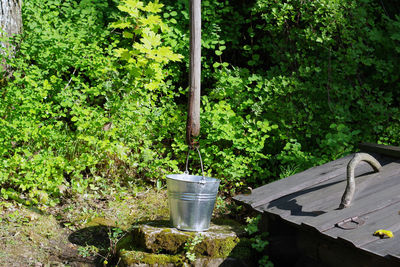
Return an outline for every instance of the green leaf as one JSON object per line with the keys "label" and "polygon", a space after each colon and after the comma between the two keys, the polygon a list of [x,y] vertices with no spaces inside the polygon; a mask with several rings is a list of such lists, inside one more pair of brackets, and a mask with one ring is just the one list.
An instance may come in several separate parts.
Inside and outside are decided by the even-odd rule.
{"label": "green leaf", "polygon": [[126,31],[123,32],[123,37],[126,38],[130,38],[128,39],[133,38],[134,35],[130,32]]}
{"label": "green leaf", "polygon": [[156,13],[160,12],[162,7],[165,5],[161,4],[157,3],[159,2],[149,2],[146,7],[142,8],[140,8],[144,11],[150,12],[152,13]]}
{"label": "green leaf", "polygon": [[110,27],[113,28],[124,29],[132,26],[132,24],[128,22],[125,22],[121,21],[119,22],[115,22],[110,24]]}

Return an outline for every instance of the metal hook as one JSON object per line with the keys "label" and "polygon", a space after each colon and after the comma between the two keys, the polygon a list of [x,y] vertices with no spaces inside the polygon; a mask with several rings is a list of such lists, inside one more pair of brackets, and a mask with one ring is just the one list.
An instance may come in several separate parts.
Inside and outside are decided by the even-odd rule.
{"label": "metal hook", "polygon": [[362,161],[364,161],[370,164],[373,169],[377,172],[382,168],[381,164],[373,157],[369,154],[365,153],[356,153],[351,161],[348,163],[347,168],[347,185],[344,194],[343,194],[339,208],[340,209],[346,208],[350,206],[355,192],[355,176],[354,178],[355,169],[356,165]]}

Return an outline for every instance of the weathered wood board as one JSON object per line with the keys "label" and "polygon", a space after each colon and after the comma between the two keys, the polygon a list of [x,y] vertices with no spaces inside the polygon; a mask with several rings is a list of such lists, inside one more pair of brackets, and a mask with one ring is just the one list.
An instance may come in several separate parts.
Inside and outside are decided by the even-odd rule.
{"label": "weathered wood board", "polygon": [[[377,145],[365,143],[359,146],[365,151],[371,154],[381,163],[382,167],[379,172],[373,172],[372,168],[368,163],[362,162],[356,167],[356,192],[351,206],[343,209],[338,208],[347,183],[346,174],[347,164],[352,158],[354,154],[305,171],[292,176],[255,189],[250,195],[241,195],[234,198],[238,201],[249,205],[257,211],[281,218],[297,228],[313,229],[323,235],[371,253],[388,258],[400,259],[400,147]],[[391,230],[396,237],[389,239],[382,239],[372,234],[379,229]],[[341,222],[349,220],[354,217],[362,225],[355,224],[353,229],[347,229],[341,228]]]}
{"label": "weathered wood board", "polygon": [[[240,195],[235,197],[235,199],[250,205],[254,208],[270,202],[271,201],[306,188],[325,182],[340,175],[345,175],[348,162],[349,162],[354,155],[354,153],[345,157],[325,164],[320,166],[314,167],[304,172],[299,173],[281,180],[276,181],[273,183],[265,185],[253,190],[250,195]],[[365,163],[357,168],[367,168],[367,171],[372,171],[372,168]],[[378,155],[377,155],[377,161],[382,158]]]}
{"label": "weathered wood board", "polygon": [[348,230],[344,230],[340,228],[336,227],[330,229],[324,232],[324,234],[334,237],[336,237],[348,242],[356,246],[365,246],[373,242],[382,239],[378,236],[373,236],[374,232],[380,229],[388,230],[393,232],[395,236],[400,234],[400,222],[399,224],[400,216],[398,213],[400,209],[400,201],[386,208],[364,215],[359,217],[364,221],[364,224],[354,229]]}
{"label": "weathered wood board", "polygon": [[[301,222],[316,228],[320,231],[325,231],[333,227],[336,223],[351,217],[360,216],[369,212],[387,207],[394,203],[400,201],[400,177],[398,172],[400,171],[400,163],[389,164],[387,168],[384,167],[380,173],[367,176],[364,178],[370,178],[370,184],[362,191],[358,193],[353,201],[353,205],[348,208],[340,210],[336,209],[338,206],[333,210],[328,211],[315,218],[306,218]],[[392,173],[396,171],[396,175]],[[357,185],[356,187],[356,193],[357,191]]]}
{"label": "weathered wood board", "polygon": [[372,153],[377,153],[379,154],[397,158],[400,158],[400,147],[392,146],[377,144],[365,143],[361,143],[359,146],[362,151]]}
{"label": "weathered wood board", "polygon": [[387,257],[387,256],[396,258],[400,260],[400,231],[394,233],[394,237],[389,239],[380,239],[365,245],[361,248],[372,253],[377,254],[381,256]]}

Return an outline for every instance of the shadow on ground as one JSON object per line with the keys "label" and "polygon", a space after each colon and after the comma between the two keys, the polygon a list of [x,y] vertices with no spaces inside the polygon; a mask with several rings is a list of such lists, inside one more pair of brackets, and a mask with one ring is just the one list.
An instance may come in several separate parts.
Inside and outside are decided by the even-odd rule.
{"label": "shadow on ground", "polygon": [[94,246],[100,249],[106,249],[109,247],[110,243],[109,235],[110,227],[102,226],[90,226],[92,227],[87,227],[74,232],[68,237],[68,240],[72,243],[81,246]]}
{"label": "shadow on ground", "polygon": [[100,226],[90,226],[76,231],[69,235],[68,239],[71,243],[82,247],[84,251],[80,254],[85,254],[89,257],[93,259],[93,263],[97,266],[104,266],[104,260],[107,260],[108,264],[107,266],[116,266],[118,259],[115,253],[115,244],[111,241],[110,237],[112,237],[115,231],[118,228],[107,226],[98,225]]}

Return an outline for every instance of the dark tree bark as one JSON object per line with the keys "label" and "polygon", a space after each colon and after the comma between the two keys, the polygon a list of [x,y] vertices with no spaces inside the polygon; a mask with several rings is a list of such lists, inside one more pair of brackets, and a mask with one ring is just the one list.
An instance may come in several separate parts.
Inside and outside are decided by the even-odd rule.
{"label": "dark tree bark", "polygon": [[[22,32],[22,23],[21,8],[22,0],[0,0],[0,26],[1,30],[0,35],[2,37],[6,36],[7,37],[12,37]],[[9,56],[13,56],[16,47],[12,47],[9,43],[0,43],[0,44],[5,50],[4,52],[2,48],[1,52],[4,57],[6,51],[9,51]],[[6,71],[8,70],[3,58],[2,66]]]}

